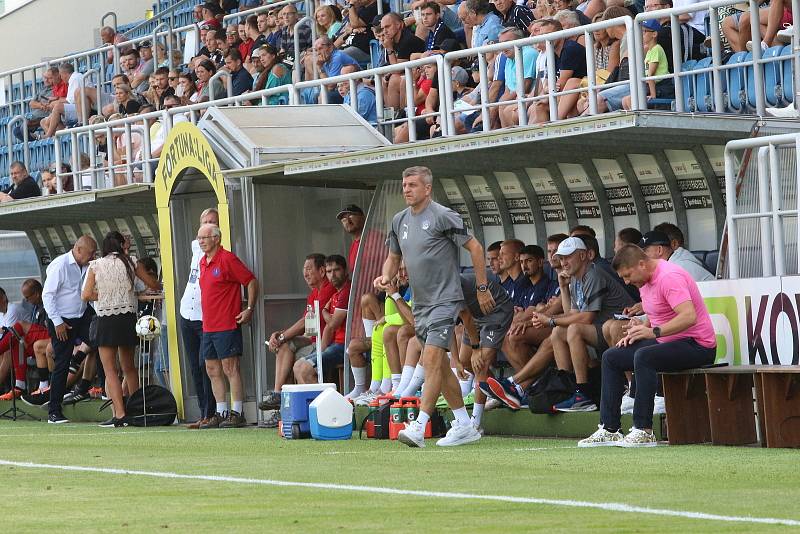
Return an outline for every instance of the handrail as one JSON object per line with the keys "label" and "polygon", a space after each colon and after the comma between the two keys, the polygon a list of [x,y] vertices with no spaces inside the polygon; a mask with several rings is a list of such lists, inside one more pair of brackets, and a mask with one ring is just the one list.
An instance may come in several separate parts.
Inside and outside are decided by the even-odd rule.
{"label": "handrail", "polygon": [[171,21],[164,21],[155,26],[152,33],[152,41],[151,41],[153,53],[154,65],[157,68],[156,46],[158,42],[158,29],[162,27],[167,27],[165,38],[165,50],[167,55],[168,67],[171,71],[173,68],[173,30]]}
{"label": "handrail", "polygon": [[297,36],[298,30],[303,23],[308,22],[313,25],[310,16],[306,15],[296,22],[293,29],[294,61],[294,68],[292,73],[293,81],[298,82],[300,81],[300,63],[301,59],[300,42]]}
{"label": "handrail", "polygon": [[304,3],[306,6],[306,11],[308,10],[309,0],[280,0],[282,1],[270,3],[246,10],[224,16],[222,22],[223,26],[233,20],[239,23],[252,15],[257,15],[274,10],[292,4]]}
{"label": "handrail", "polygon": [[7,132],[7,150],[9,166],[13,160],[13,153],[12,151],[14,143],[13,142],[14,138],[12,130],[14,125],[20,121],[22,125],[23,139],[23,160],[27,170],[30,166],[29,146],[28,141],[29,140],[27,124],[27,120],[24,115],[19,114],[13,117],[6,126]]}
{"label": "handrail", "polygon": [[[174,12],[188,4],[196,4],[198,0],[180,0],[165,10],[154,12],[154,16],[150,19],[145,20],[122,33],[127,36],[131,35],[148,25],[156,23],[157,21],[164,22],[163,20],[168,14],[170,17],[170,24],[174,26]],[[159,5],[157,1],[155,5]]]}
{"label": "handrail", "polygon": [[[149,130],[142,125],[157,120],[162,120],[162,127],[172,128],[173,116],[181,114],[186,115],[193,124],[199,120],[200,113],[213,106],[237,105],[259,99],[262,105],[267,105],[268,97],[289,92],[291,85],[276,87],[206,102],[122,118],[91,125],[85,125],[58,131],[55,135],[55,163],[57,179],[57,192],[62,192],[61,183],[63,178],[71,175],[77,177],[80,173],[79,166],[79,148],[81,139],[88,136],[90,146],[95,135],[105,132],[107,145],[109,149],[109,159],[114,145],[113,133],[126,133],[126,152],[129,156],[126,162],[122,164],[109,163],[108,167],[94,165],[94,160],[87,172],[108,171],[114,172],[124,167],[128,183],[132,183],[133,175],[140,165],[143,169],[145,179],[151,181],[153,169],[149,166],[157,160],[152,159]],[[72,144],[72,173],[63,173],[61,138],[70,137]],[[138,128],[142,128],[141,160],[132,161],[133,157],[130,139],[131,132],[139,132]],[[77,192],[80,188],[75,177],[73,183]],[[90,162],[93,156],[89,152]]]}
{"label": "handrail", "polygon": [[[519,124],[524,126],[527,122],[527,104],[548,98],[550,105],[550,120],[557,120],[557,107],[555,100],[557,96],[579,92],[585,90],[556,91],[555,60],[555,51],[553,47],[553,41],[581,35],[588,36],[587,44],[591,43],[593,32],[622,24],[626,25],[626,34],[629,50],[634,50],[632,30],[634,20],[628,16],[608,20],[546,34],[446,53],[444,57],[444,70],[449,75],[444,76],[444,92],[447,98],[447,117],[448,129],[451,135],[455,135],[455,113],[467,110],[481,110],[483,131],[489,131],[491,127],[488,111],[490,107],[498,107],[498,103],[488,103],[488,87],[489,83],[485,53],[499,52],[513,48],[515,55],[515,64],[518,92],[515,101],[506,101],[502,105],[517,104]],[[481,104],[458,110],[454,110],[452,79],[449,74],[452,64],[457,60],[478,55],[479,64]],[[544,53],[548,54],[548,94],[531,97],[522,92],[524,75],[523,71],[522,48],[543,42],[547,48]],[[634,109],[638,109],[638,85],[632,75],[631,81],[617,82],[616,85],[629,84],[631,89],[631,98]],[[586,46],[587,67],[591,74],[594,69],[594,53],[593,48]],[[595,76],[588,75],[590,96],[595,96],[600,86],[596,85]],[[603,88],[612,87],[616,84],[606,84]],[[591,107],[594,99],[590,97],[589,102]],[[632,69],[631,73],[639,72]]]}
{"label": "handrail", "polygon": [[116,34],[118,26],[118,20],[117,15],[114,11],[110,11],[106,13],[101,17],[100,26],[101,28],[106,26],[105,21],[110,16],[113,20],[113,26],[111,26]]}
{"label": "handrail", "polygon": [[228,98],[233,96],[233,92],[232,77],[231,73],[226,69],[220,69],[208,80],[209,94],[209,101],[214,101],[216,96],[214,92],[214,85],[212,82],[221,78],[222,77],[226,78],[226,89]]}

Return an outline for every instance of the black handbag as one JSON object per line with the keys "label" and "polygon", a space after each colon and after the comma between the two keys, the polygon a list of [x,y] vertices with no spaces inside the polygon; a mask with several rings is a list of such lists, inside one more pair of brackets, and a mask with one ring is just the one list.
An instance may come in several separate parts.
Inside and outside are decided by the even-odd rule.
{"label": "black handbag", "polygon": [[539,414],[548,414],[553,413],[553,406],[569,398],[574,394],[576,387],[576,383],[573,374],[567,371],[557,369],[551,366],[544,372],[538,380],[528,387],[526,392],[529,398],[529,408],[531,412]]}
{"label": "black handbag", "polygon": [[99,324],[99,316],[93,315],[90,322],[89,329],[89,339],[86,341],[89,346],[96,348],[97,346],[97,340]]}

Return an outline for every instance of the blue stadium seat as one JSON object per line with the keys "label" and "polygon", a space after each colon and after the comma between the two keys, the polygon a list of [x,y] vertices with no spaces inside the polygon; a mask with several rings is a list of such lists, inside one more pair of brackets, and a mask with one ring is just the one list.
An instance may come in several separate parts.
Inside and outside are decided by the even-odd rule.
{"label": "blue stadium seat", "polygon": [[787,58],[782,62],[783,66],[782,73],[782,96],[784,101],[789,104],[793,103],[794,95],[793,64],[792,55],[792,45],[786,45],[781,52],[781,56]]}
{"label": "blue stadium seat", "polygon": [[[696,110],[695,95],[695,86],[694,75],[690,74],[681,77],[681,82],[683,90],[684,104],[686,111],[692,112]],[[685,62],[681,66],[681,72],[688,72],[693,71],[697,63],[697,60],[690,60]]]}
{"label": "blue stadium seat", "polygon": [[[695,102],[697,111],[702,112],[714,112],[713,93],[713,77],[711,71],[696,74],[695,79],[695,85],[696,89],[695,96]],[[696,63],[695,70],[707,68],[711,67],[712,63],[712,58],[704,58]]]}
{"label": "blue stadium seat", "polygon": [[372,39],[374,40],[370,40],[370,64],[371,68],[376,68],[380,61],[380,56],[381,46],[378,40]]}
{"label": "blue stadium seat", "polygon": [[748,52],[739,52],[732,55],[727,64],[728,66],[738,65],[742,65],[726,70],[727,83],[728,89],[728,107],[730,111],[740,113],[745,111],[747,104],[747,86],[746,69],[742,64],[748,56]]}
{"label": "blue stadium seat", "polygon": [[[774,61],[763,65],[765,96],[766,105],[774,107],[782,103],[782,61]],[[762,55],[763,59],[778,58],[781,54],[784,46],[773,46],[765,51]]]}

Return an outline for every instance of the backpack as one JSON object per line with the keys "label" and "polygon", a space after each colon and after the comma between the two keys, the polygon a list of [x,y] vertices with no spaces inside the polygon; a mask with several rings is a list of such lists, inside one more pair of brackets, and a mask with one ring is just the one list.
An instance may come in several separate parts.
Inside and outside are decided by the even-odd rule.
{"label": "backpack", "polygon": [[569,398],[575,392],[576,386],[574,375],[568,371],[560,370],[552,366],[545,371],[537,381],[527,388],[526,392],[529,398],[529,407],[531,412],[541,414],[551,414],[553,405]]}

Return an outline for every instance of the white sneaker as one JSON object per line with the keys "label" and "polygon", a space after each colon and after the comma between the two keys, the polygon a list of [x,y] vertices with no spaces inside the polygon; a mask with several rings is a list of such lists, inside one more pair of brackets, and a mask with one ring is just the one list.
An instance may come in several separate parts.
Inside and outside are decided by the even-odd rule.
{"label": "white sneaker", "polygon": [[578,442],[578,447],[582,448],[608,446],[617,446],[623,439],[622,434],[618,431],[613,433],[605,429],[601,423],[596,431],[590,436]]}
{"label": "white sneaker", "polygon": [[632,414],[634,406],[635,399],[631,397],[626,393],[623,397],[621,403],[620,409],[622,414]]}
{"label": "white sneaker", "polygon": [[484,435],[484,430],[482,426],[479,425],[481,424],[476,423],[474,417],[471,417],[471,423],[474,429],[482,436]]}
{"label": "white sneaker", "polygon": [[665,400],[663,396],[657,396],[657,394],[654,398],[654,407],[653,414],[666,414],[665,405]]}
{"label": "white sneaker", "polygon": [[365,391],[357,388],[354,388],[351,392],[346,395],[345,394],[345,399],[354,401],[365,393]]}
{"label": "white sneaker", "polygon": [[778,31],[776,35],[775,42],[783,44],[790,44],[792,40],[794,33],[792,25]]}
{"label": "white sneaker", "polygon": [[634,427],[632,427],[629,432],[618,444],[619,446],[627,448],[646,447],[654,447],[658,445],[658,443],[653,433]]}
{"label": "white sneaker", "polygon": [[480,439],[481,435],[475,427],[471,423],[466,425],[460,424],[458,420],[453,420],[451,428],[448,431],[445,437],[436,442],[437,446],[456,446],[471,443]]}
{"label": "white sneaker", "polygon": [[425,448],[424,439],[425,427],[416,420],[405,424],[405,428],[398,433],[398,439],[400,442],[412,447]]}
{"label": "white sneaker", "polygon": [[[753,42],[751,41],[747,41],[746,46],[746,48],[748,52],[752,52],[753,48]],[[767,50],[768,46],[763,41],[761,42],[760,42],[762,53]]]}
{"label": "white sneaker", "polygon": [[496,409],[502,407],[503,405],[500,401],[494,398],[488,398],[485,404],[484,411],[487,411]]}
{"label": "white sneaker", "polygon": [[373,401],[377,398],[378,394],[369,392],[367,392],[354,399],[354,404],[358,406],[367,406]]}

